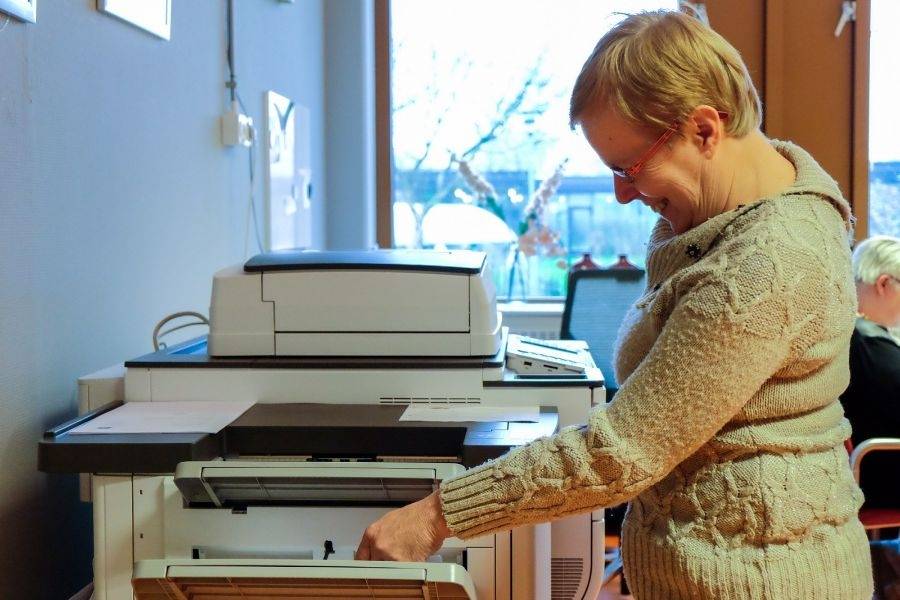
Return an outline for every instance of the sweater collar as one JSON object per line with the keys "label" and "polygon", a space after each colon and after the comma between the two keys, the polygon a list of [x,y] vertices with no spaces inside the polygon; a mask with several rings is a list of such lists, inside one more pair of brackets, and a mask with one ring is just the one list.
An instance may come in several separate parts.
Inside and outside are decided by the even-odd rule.
{"label": "sweater collar", "polygon": [[764,198],[713,217],[701,224],[679,235],[674,234],[668,221],[661,218],[657,221],[648,243],[647,262],[647,275],[650,286],[660,283],[682,268],[699,260],[714,243],[726,227],[741,216],[755,211],[766,202],[777,201],[793,196],[813,196],[828,202],[839,212],[849,231],[852,227],[853,221],[849,205],[843,197],[837,184],[805,150],[790,142],[771,140],[772,145],[795,166],[796,176],[793,184],[776,197]]}
{"label": "sweater collar", "polygon": [[817,196],[831,204],[840,214],[849,232],[855,221],[849,204],[843,196],[837,183],[815,160],[811,155],[802,148],[790,142],[777,140],[770,140],[773,146],[786,158],[794,164],[796,172],[795,182],[781,194],[771,199],[800,195],[810,195]]}

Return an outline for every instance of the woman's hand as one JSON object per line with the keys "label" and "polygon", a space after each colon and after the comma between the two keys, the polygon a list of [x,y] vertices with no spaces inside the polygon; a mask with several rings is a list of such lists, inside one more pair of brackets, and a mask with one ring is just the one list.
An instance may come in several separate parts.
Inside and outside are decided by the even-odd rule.
{"label": "woman's hand", "polygon": [[355,555],[356,560],[383,560],[416,562],[425,560],[440,548],[445,539],[452,536],[444,518],[439,492],[435,491],[428,497],[387,514],[366,529]]}

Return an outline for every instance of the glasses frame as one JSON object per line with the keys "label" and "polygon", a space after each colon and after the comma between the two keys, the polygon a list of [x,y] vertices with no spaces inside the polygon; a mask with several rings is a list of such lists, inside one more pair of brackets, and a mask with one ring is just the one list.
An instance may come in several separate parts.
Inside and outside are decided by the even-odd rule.
{"label": "glasses frame", "polygon": [[[678,130],[682,124],[678,121],[672,123],[644,154],[643,156],[630,167],[626,168],[611,168],[612,174],[628,183],[633,183],[638,175],[653,157]],[[719,117],[724,120],[728,118],[728,113],[722,111],[718,111]]]}

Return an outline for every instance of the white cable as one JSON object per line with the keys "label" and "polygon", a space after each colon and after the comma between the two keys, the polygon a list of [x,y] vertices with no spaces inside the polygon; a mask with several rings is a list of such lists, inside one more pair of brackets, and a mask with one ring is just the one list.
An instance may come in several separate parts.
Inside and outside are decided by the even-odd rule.
{"label": "white cable", "polygon": [[[250,191],[245,222],[245,228],[243,256],[248,257],[248,251],[251,219],[257,247],[260,253],[264,252],[255,202],[255,155],[254,150],[256,143],[256,137],[255,132],[251,130],[251,142],[248,150]],[[235,76],[234,63],[234,0],[227,0],[226,8],[227,12],[226,23],[226,52],[229,74],[229,80],[226,84],[230,94],[232,101],[237,100],[241,113],[247,114],[247,110],[237,90],[237,81]]]}
{"label": "white cable", "polygon": [[[242,114],[247,114],[246,108],[240,96],[237,92],[237,81],[235,76],[234,61],[234,0],[226,0],[226,55],[229,74],[229,80],[226,84],[233,104],[236,99]],[[245,228],[244,235],[243,256],[248,258],[249,234],[251,219],[253,220],[257,243],[260,252],[262,252],[257,222],[255,204],[255,181],[253,148],[255,144],[255,136],[251,130],[251,141],[248,151],[250,189],[249,200],[245,217]]]}
{"label": "white cable", "polygon": [[11,20],[11,15],[7,14],[6,15],[6,19],[2,27],[0,27],[0,32],[4,31],[7,27],[9,24]]}
{"label": "white cable", "polygon": [[253,151],[255,144],[255,140],[248,149],[249,153],[249,166],[250,192],[245,221],[244,250],[243,256],[248,257],[248,251],[251,221],[252,220],[257,248],[260,253],[264,252],[263,248],[255,203],[255,172],[254,165],[255,155]]}
{"label": "white cable", "polygon": [[248,202],[246,215],[245,218],[245,230],[243,251],[243,255],[245,259],[249,257],[248,254],[249,234],[250,220],[251,217],[250,212],[252,210],[253,204],[252,202]]}
{"label": "white cable", "polygon": [[[249,234],[251,219],[253,224],[253,230],[257,247],[260,253],[264,252],[255,202],[255,158],[256,136],[254,131],[251,136],[251,143],[248,149],[250,192],[248,210],[245,223],[244,252],[244,257],[248,256]],[[235,96],[240,107],[242,113],[247,114],[247,110],[240,96],[235,89]]]}
{"label": "white cable", "polygon": [[260,228],[255,201],[255,133],[252,138],[254,138],[249,149],[249,159],[250,185],[251,187],[250,200],[253,222],[253,227],[258,249],[261,254],[264,251],[261,237]]}
{"label": "white cable", "polygon": [[[152,336],[152,340],[154,351],[158,351],[167,346],[163,343],[159,343],[159,338],[170,333],[190,326],[203,325],[209,325],[209,321],[207,317],[200,313],[192,311],[181,311],[168,315],[160,320],[154,328]],[[195,317],[199,321],[192,321],[181,325],[175,326],[161,333],[159,332],[163,326],[170,321],[182,317]]]}

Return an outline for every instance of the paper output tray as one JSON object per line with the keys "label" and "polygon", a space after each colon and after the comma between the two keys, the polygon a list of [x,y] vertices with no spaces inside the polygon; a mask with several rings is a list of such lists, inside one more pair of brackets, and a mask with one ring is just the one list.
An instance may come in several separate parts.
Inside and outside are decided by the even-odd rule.
{"label": "paper output tray", "polygon": [[271,599],[288,600],[313,598],[401,600],[423,599],[436,600],[473,600],[477,598],[472,580],[466,570],[457,564],[435,563],[404,563],[361,561],[262,560],[258,559],[226,560],[200,559],[196,560],[154,560],[140,561],[135,565],[133,585],[136,600],[168,600],[174,598]]}
{"label": "paper output tray", "polygon": [[456,464],[431,463],[303,462],[212,461],[208,462],[186,462],[178,465],[174,481],[188,504],[223,507],[289,504],[355,504],[376,505],[407,504],[428,496],[443,479],[462,473],[463,467]]}

